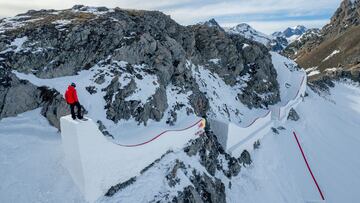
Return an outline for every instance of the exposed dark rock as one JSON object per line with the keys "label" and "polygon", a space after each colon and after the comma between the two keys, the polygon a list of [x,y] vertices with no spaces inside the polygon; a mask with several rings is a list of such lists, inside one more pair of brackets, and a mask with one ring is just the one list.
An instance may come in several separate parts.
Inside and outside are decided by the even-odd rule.
{"label": "exposed dark rock", "polygon": [[124,182],[111,187],[105,195],[106,196],[110,197],[114,195],[116,192],[120,191],[128,186],[132,184],[136,181],[136,177],[132,177],[132,178]]}
{"label": "exposed dark rock", "polygon": [[[28,11],[26,19],[18,19],[19,23],[24,23],[22,27],[6,30],[0,39],[0,53],[0,57],[7,63],[9,68],[25,73],[32,73],[41,78],[51,78],[76,74],[81,70],[88,70],[95,65],[104,64],[109,65],[92,79],[97,84],[104,84],[106,78],[111,72],[113,80],[105,89],[106,110],[107,118],[115,122],[122,119],[127,120],[133,118],[140,123],[146,124],[149,119],[157,121],[162,119],[168,106],[167,101],[166,88],[170,83],[182,89],[183,93],[193,91],[189,99],[195,114],[205,117],[210,108],[208,98],[200,90],[187,65],[189,61],[196,65],[201,65],[220,76],[227,84],[232,86],[238,84],[238,78],[248,74],[250,79],[238,97],[241,102],[252,108],[263,108],[280,100],[279,90],[276,78],[276,72],[271,62],[271,57],[266,47],[258,43],[246,39],[238,35],[229,35],[213,20],[206,24],[185,27],[178,24],[168,16],[156,11],[147,11],[125,10],[117,8],[110,12],[106,7],[90,8],[102,13],[101,15],[89,11],[89,6],[76,5],[71,9],[63,10],[54,15],[54,10]],[[149,100],[145,104],[135,100],[125,100],[138,89],[133,79],[142,80],[143,76],[139,74],[134,66],[141,64],[147,65],[143,70],[147,74],[156,76],[159,87]],[[132,82],[123,88],[119,82],[119,77],[124,73],[130,73]],[[7,51],[13,39],[27,37],[21,47],[13,47],[11,51]],[[68,24],[60,26],[53,22],[65,19],[72,21]],[[170,116],[169,124],[176,122],[176,109]],[[119,67],[115,61],[127,61],[126,67]],[[91,86],[87,86],[87,91],[91,94],[98,90]],[[220,59],[220,64],[208,63],[213,58]],[[245,43],[250,45],[245,50],[241,49]],[[20,48],[20,51],[14,51],[14,48]],[[262,94],[269,95],[263,98]],[[56,123],[55,116],[52,122]],[[191,109],[187,113],[193,113]],[[33,20],[29,22],[24,20]]]}
{"label": "exposed dark rock", "polygon": [[241,155],[239,159],[238,159],[240,163],[244,164],[243,165],[243,166],[250,165],[252,162],[250,154],[247,150],[244,150]]}
{"label": "exposed dark rock", "polygon": [[94,94],[97,93],[96,87],[94,86],[87,86],[86,89],[90,94]]}
{"label": "exposed dark rock", "polygon": [[298,121],[300,118],[297,112],[292,108],[291,108],[289,112],[289,114],[287,118],[289,120]]}
{"label": "exposed dark rock", "polygon": [[[56,128],[60,129],[60,118],[63,116],[70,114],[70,110],[69,106],[65,101],[61,94],[59,94],[56,90],[52,89],[49,89],[45,87],[40,87],[40,96],[42,101],[42,105],[43,107],[41,111],[42,115],[47,118],[51,125],[55,126]],[[86,112],[84,108],[82,112]]]}
{"label": "exposed dark rock", "polygon": [[271,128],[273,133],[278,134],[279,134],[278,129],[277,129],[273,127]]}
{"label": "exposed dark rock", "polygon": [[261,140],[257,140],[255,143],[254,141],[253,148],[256,149],[260,148],[260,144],[261,146],[260,141]]}
{"label": "exposed dark rock", "polygon": [[14,74],[0,64],[0,119],[6,117],[14,116],[20,113],[40,107],[41,103],[39,99],[40,95],[40,91],[38,90],[36,86],[27,81],[18,79]]}

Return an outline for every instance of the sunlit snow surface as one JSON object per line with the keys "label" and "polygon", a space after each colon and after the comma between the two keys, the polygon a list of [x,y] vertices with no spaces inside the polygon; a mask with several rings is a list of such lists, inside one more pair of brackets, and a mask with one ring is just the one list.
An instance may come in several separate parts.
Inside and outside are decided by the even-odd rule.
{"label": "sunlit snow surface", "polygon": [[33,203],[44,202],[84,202],[79,191],[74,184],[70,176],[66,170],[62,165],[63,155],[61,145],[60,135],[55,128],[50,126],[45,118],[40,115],[40,108],[20,115],[16,117],[1,119],[0,124],[0,202],[6,203],[17,202],[29,202]]}
{"label": "sunlit snow surface", "polygon": [[312,91],[308,91],[309,95],[297,108],[300,118],[297,122],[289,121],[283,125],[287,130],[280,131],[280,135],[268,134],[261,143],[261,149],[254,153],[254,165],[242,171],[241,175],[233,180],[233,188],[228,193],[231,202],[302,202],[310,200],[320,200],[320,196],[308,172],[293,135],[294,130],[297,134],[313,172],[324,194],[327,203],[348,202],[357,202],[360,197],[358,190],[360,186],[360,147],[360,87],[344,83],[336,83],[336,87],[331,90],[331,94],[323,98]]}

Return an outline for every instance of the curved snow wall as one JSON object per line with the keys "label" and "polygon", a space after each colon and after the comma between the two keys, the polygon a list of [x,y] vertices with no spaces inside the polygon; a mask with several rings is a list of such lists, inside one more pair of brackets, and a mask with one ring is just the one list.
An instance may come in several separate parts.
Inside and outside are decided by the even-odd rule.
{"label": "curved snow wall", "polygon": [[272,126],[271,111],[268,111],[264,116],[256,119],[247,126],[242,127],[230,122],[226,122],[218,120],[209,120],[211,129],[217,137],[219,142],[227,152],[234,156],[240,156],[244,150],[251,151],[256,141],[261,139],[266,134],[270,131]]}
{"label": "curved snow wall", "polygon": [[289,100],[284,106],[272,106],[267,114],[262,117],[256,118],[252,123],[245,127],[241,127],[233,123],[212,119],[209,120],[211,126],[211,130],[215,133],[219,142],[227,152],[235,156],[240,156],[243,151],[245,150],[249,151],[253,150],[255,142],[263,138],[263,136],[269,132],[273,126],[273,121],[285,122],[289,113],[291,108],[295,108],[302,100],[305,95],[307,80],[305,73],[302,78],[298,89],[296,94],[293,99]]}
{"label": "curved snow wall", "polygon": [[168,151],[171,150],[175,151],[183,148],[189,140],[196,138],[200,134],[204,132],[205,120],[200,118],[196,123],[181,130],[170,130],[163,133],[145,144],[134,147],[123,147],[115,144],[110,141],[99,131],[98,127],[91,119],[84,121],[73,120],[70,116],[65,116],[60,119],[62,142],[63,149],[65,154],[65,166],[71,175],[74,181],[88,202],[93,202],[105,194],[112,186],[126,181],[133,177],[140,175],[141,170],[148,166]]}
{"label": "curved snow wall", "polygon": [[297,92],[293,99],[289,100],[285,105],[281,106],[275,106],[271,108],[273,118],[281,122],[285,122],[287,119],[287,117],[291,109],[292,108],[296,108],[299,103],[301,103],[302,100],[305,95],[306,88],[307,82],[307,77],[305,76],[303,76]]}

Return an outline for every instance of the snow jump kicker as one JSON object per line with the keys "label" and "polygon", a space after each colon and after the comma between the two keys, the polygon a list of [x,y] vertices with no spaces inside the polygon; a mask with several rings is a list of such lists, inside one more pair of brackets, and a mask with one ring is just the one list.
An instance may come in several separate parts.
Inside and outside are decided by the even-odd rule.
{"label": "snow jump kicker", "polygon": [[205,119],[199,118],[192,124],[181,129],[171,130],[167,130],[157,135],[151,137],[145,142],[123,145],[114,143],[110,141],[102,134],[93,120],[89,118],[87,121],[81,121],[73,120],[70,115],[60,118],[62,145],[65,156],[64,164],[78,188],[88,202],[93,202],[102,197],[112,186],[126,181],[133,177],[140,175],[140,171],[155,161],[168,151],[174,151],[181,150],[188,142],[204,132],[205,124]]}

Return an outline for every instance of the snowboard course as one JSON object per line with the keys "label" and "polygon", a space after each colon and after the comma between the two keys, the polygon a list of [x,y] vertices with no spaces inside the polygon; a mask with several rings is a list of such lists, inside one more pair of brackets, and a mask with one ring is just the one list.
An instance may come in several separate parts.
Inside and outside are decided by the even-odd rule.
{"label": "snowboard course", "polygon": [[[232,187],[226,189],[226,202],[304,202],[321,200],[321,196],[312,176],[313,175],[327,202],[353,202],[360,198],[357,190],[360,186],[360,174],[359,170],[360,162],[358,158],[360,141],[358,133],[360,126],[360,85],[347,82],[338,82],[328,95],[319,95],[308,88],[306,91],[309,95],[303,99],[301,95],[306,89],[306,79],[301,71],[296,70],[291,61],[286,60],[276,53],[272,53],[274,66],[277,70],[281,96],[281,103],[269,107],[269,111],[250,115],[242,125],[225,122],[225,129],[231,129],[224,136],[228,138],[226,150],[234,153],[248,148],[254,162],[248,167],[243,167],[239,175],[231,179]],[[74,121],[69,117],[62,117],[61,122],[62,131],[61,139],[56,129],[50,126],[44,118],[40,116],[40,108],[11,118],[5,118],[0,121],[0,178],[3,182],[0,186],[0,202],[81,202],[90,201],[113,202],[149,202],[156,191],[147,189],[153,187],[154,181],[152,175],[141,174],[141,171],[170,150],[176,152],[180,150],[191,140],[203,133],[204,119],[196,117],[186,117],[178,121],[174,127],[166,127],[152,122],[149,126],[133,129],[135,125],[129,124],[129,129],[121,128],[122,139],[111,140],[104,137],[91,117],[101,113],[90,107],[90,119],[86,121]],[[110,187],[138,176],[140,179],[112,198],[101,198]],[[295,108],[301,119],[295,122],[287,120],[287,115],[291,108]],[[253,150],[253,140],[261,140],[260,150]],[[29,76],[21,75],[26,79],[30,79],[35,83],[46,83],[50,81],[37,81]],[[55,78],[52,84],[60,86],[65,81]],[[243,129],[242,133],[229,133],[232,129]],[[278,130],[278,135],[271,131],[272,127]],[[298,142],[293,136],[296,131]],[[229,136],[241,137],[235,140]],[[311,167],[311,174],[306,164]],[[300,144],[303,150],[298,150]],[[159,167],[162,163],[154,164]],[[164,174],[158,174],[158,178]]]}
{"label": "snowboard course", "polygon": [[[100,131],[95,123],[90,119],[87,121],[73,121],[70,116],[61,117],[61,132],[66,161],[66,166],[73,178],[75,182],[83,193],[87,201],[92,202],[104,195],[113,185],[127,181],[133,177],[139,176],[142,170],[159,158],[169,150],[173,151],[180,150],[190,139],[194,139],[196,135],[202,134],[205,126],[205,119],[196,118],[182,129],[167,130],[157,134],[144,136],[139,134],[132,134],[132,137],[142,141],[129,144],[112,143],[107,140]],[[291,98],[285,102],[281,102],[279,106],[274,107],[263,116],[256,118],[244,127],[232,123],[228,123],[225,132],[224,128],[218,129],[219,121],[213,120],[213,128],[224,147],[228,152],[238,157],[243,150],[251,151],[254,143],[268,133],[273,125],[272,115],[274,109],[284,115],[278,118],[280,123],[285,118],[291,109],[296,107],[305,93],[306,87],[306,75],[304,71],[299,71],[295,69],[295,65],[289,61],[289,64],[277,64],[278,80],[291,87],[283,90],[284,99]],[[273,59],[275,63],[286,60],[277,54],[273,53]],[[119,165],[118,163],[127,163],[126,166]],[[293,70],[286,65],[292,65]],[[145,136],[149,140],[143,141]],[[193,119],[187,118],[188,122]]]}

